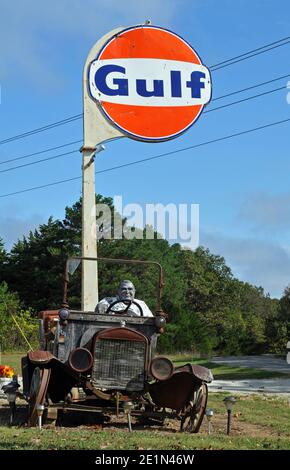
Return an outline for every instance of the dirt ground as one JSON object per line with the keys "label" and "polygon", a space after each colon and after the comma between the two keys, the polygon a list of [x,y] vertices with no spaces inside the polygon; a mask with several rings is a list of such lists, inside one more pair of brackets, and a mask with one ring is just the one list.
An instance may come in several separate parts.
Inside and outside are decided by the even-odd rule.
{"label": "dirt ground", "polygon": [[[95,428],[114,431],[118,429],[127,429],[127,421],[125,416],[121,416],[117,417],[113,415],[104,419],[95,414],[84,413],[84,416],[77,412],[67,412],[61,416],[57,422],[53,421],[44,423],[43,428],[54,428],[56,425],[68,428],[78,426],[83,429],[88,428]],[[266,437],[278,435],[276,432],[265,426],[261,426],[241,421],[239,413],[233,413],[231,431],[231,435],[235,436],[260,437]],[[158,429],[163,432],[168,433],[175,433],[180,431],[180,421],[167,418],[163,426],[157,425],[147,425],[141,424],[134,416],[132,419],[132,427],[134,431],[139,432],[146,430],[154,430]],[[227,425],[227,416],[224,414],[218,414],[216,413],[212,420],[212,435],[225,434]],[[24,401],[18,402],[15,417],[15,426],[26,427],[27,408]],[[10,411],[7,401],[0,399],[0,426],[4,426],[9,425]],[[208,432],[208,422],[205,417],[199,432],[205,436]]]}

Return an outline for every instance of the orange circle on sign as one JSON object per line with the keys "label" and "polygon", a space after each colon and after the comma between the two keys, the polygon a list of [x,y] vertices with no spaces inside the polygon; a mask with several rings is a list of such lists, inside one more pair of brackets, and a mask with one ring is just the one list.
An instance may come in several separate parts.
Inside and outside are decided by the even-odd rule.
{"label": "orange circle on sign", "polygon": [[[107,119],[123,132],[132,138],[144,141],[164,141],[177,137],[188,129],[197,119],[202,111],[204,104],[181,106],[142,106],[138,104],[123,104],[100,100],[99,104]],[[136,59],[155,59],[185,62],[202,65],[200,58],[191,46],[179,36],[172,32],[158,27],[145,25],[129,28],[117,34],[106,43],[98,55],[97,60]]]}

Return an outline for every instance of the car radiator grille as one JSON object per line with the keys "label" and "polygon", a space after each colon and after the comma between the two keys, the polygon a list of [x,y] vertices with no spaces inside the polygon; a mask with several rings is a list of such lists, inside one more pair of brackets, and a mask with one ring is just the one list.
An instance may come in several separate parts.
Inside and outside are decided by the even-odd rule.
{"label": "car radiator grille", "polygon": [[139,341],[110,339],[101,339],[96,341],[94,362],[92,374],[92,379],[94,386],[107,389],[117,389],[131,391],[139,391],[144,389],[144,381],[145,343]]}

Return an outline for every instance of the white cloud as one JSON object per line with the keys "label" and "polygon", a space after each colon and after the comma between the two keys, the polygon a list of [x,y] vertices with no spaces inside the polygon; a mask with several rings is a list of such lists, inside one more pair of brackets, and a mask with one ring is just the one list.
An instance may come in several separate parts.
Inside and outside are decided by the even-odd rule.
{"label": "white cloud", "polygon": [[272,195],[265,193],[257,193],[249,196],[240,209],[238,217],[244,221],[249,222],[255,231],[263,231],[274,232],[284,230],[290,230],[290,193]]}
{"label": "white cloud", "polygon": [[5,248],[9,251],[17,240],[22,239],[24,236],[28,235],[30,230],[34,230],[36,228],[42,223],[44,223],[44,218],[39,214],[33,214],[26,218],[15,215],[5,216],[7,217],[0,216],[0,238],[2,238],[5,244]]}
{"label": "white cloud", "polygon": [[220,233],[201,233],[201,245],[209,248],[211,252],[223,256],[233,272],[234,276],[242,280],[264,288],[265,292],[269,292],[271,296],[279,298],[282,294],[284,289],[290,282],[290,251],[286,248],[274,243],[256,239],[228,237]]}
{"label": "white cloud", "polygon": [[133,0],[88,0],[84,2],[80,0],[56,0],[52,1],[44,0],[19,0],[8,2],[1,2],[0,31],[0,74],[2,82],[12,77],[18,81],[19,86],[23,85],[23,81],[30,83],[39,83],[39,77],[42,77],[42,83],[53,89],[62,80],[60,68],[62,61],[66,60],[65,53],[66,47],[68,55],[72,56],[75,48],[89,39],[92,45],[105,33],[119,26],[127,26],[142,22],[151,17],[154,24],[160,23],[166,27],[170,26],[175,12],[183,4],[185,0],[148,0],[144,3]]}

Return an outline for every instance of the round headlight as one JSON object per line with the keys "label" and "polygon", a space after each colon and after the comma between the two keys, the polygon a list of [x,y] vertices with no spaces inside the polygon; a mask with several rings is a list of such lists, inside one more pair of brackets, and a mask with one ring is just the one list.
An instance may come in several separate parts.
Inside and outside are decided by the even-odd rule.
{"label": "round headlight", "polygon": [[70,353],[68,361],[70,367],[76,372],[80,373],[88,371],[92,366],[93,362],[93,358],[91,353],[88,349],[84,348],[76,348]]}
{"label": "round headlight", "polygon": [[155,319],[155,324],[157,328],[161,328],[165,326],[166,324],[166,320],[164,316],[156,316]]}
{"label": "round headlight", "polygon": [[166,380],[170,378],[173,372],[174,368],[173,364],[169,358],[163,357],[159,356],[161,357],[154,358],[151,363],[150,370],[151,374],[155,379],[160,380]]}
{"label": "round headlight", "polygon": [[60,319],[60,320],[64,321],[67,320],[70,314],[70,311],[66,308],[62,308],[61,311],[60,309],[58,314]]}

